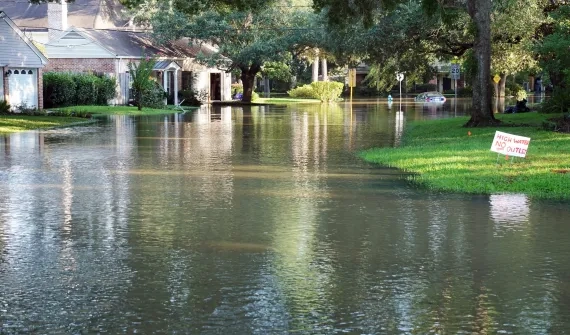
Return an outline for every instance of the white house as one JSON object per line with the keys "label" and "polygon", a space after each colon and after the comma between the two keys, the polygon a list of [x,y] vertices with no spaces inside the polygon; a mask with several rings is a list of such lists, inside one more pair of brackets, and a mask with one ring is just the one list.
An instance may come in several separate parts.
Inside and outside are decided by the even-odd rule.
{"label": "white house", "polygon": [[47,64],[47,59],[33,43],[28,39],[14,22],[2,11],[0,11],[0,99],[5,100],[14,108],[20,107],[33,108],[43,108],[42,85],[42,69]]}

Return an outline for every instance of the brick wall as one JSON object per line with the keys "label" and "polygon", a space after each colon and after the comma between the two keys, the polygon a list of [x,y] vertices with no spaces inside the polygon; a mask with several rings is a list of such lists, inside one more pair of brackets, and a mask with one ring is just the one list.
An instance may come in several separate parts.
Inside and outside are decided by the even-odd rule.
{"label": "brick wall", "polygon": [[62,58],[55,59],[51,58],[44,70],[44,72],[75,72],[79,73],[88,72],[93,72],[113,74],[115,73],[115,59],[93,58],[70,59]]}

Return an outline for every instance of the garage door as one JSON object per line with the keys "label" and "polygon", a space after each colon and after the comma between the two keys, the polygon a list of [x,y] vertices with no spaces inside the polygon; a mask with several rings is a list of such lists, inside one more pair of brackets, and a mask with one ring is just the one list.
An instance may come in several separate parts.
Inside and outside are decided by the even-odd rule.
{"label": "garage door", "polygon": [[9,87],[10,105],[13,107],[37,108],[37,78],[36,69],[29,69],[24,68],[20,69],[13,69],[9,70],[10,74],[9,79]]}

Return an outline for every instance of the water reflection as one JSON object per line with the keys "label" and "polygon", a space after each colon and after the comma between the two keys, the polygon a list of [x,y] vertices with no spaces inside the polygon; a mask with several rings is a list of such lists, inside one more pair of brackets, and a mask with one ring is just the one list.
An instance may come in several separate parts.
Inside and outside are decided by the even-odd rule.
{"label": "water reflection", "polygon": [[523,194],[501,194],[499,195],[490,195],[490,205],[491,217],[495,223],[496,235],[500,236],[509,231],[522,231],[528,222],[530,210],[529,206],[530,202],[527,196]]}
{"label": "water reflection", "polygon": [[403,98],[401,112],[383,100],[362,100],[353,104],[234,107],[204,107],[192,113],[135,118],[114,116],[96,126],[16,134],[0,140],[0,333],[226,333],[335,333],[408,334],[445,333],[563,333],[570,328],[570,301],[566,284],[570,258],[566,219],[570,210],[567,204],[537,202],[520,195],[471,196],[435,194],[409,187],[395,170],[365,164],[355,155],[359,150],[377,146],[392,146],[399,142],[405,121],[453,116],[463,100],[452,101],[430,110]]}

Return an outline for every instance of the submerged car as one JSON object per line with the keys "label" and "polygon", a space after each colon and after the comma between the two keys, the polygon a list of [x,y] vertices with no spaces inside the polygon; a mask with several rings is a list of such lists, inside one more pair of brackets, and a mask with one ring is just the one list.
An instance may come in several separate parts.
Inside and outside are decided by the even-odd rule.
{"label": "submerged car", "polygon": [[426,92],[422,93],[415,97],[415,101],[418,102],[440,102],[442,103],[446,101],[446,98],[441,93],[437,92],[433,91],[435,92]]}

